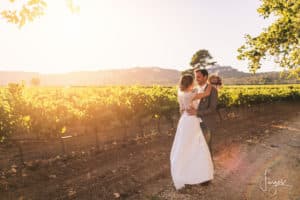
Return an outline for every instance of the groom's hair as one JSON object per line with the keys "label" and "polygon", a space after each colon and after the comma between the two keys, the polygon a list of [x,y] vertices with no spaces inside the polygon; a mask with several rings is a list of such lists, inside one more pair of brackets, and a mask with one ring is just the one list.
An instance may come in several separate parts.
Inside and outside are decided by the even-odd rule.
{"label": "groom's hair", "polygon": [[197,69],[193,71],[196,73],[200,72],[203,76],[209,77],[208,76],[208,71],[205,69]]}

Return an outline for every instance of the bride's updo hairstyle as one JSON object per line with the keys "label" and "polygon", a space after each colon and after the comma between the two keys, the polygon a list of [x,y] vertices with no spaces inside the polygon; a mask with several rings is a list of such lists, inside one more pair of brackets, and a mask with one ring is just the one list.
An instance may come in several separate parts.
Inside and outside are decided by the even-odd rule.
{"label": "bride's updo hairstyle", "polygon": [[193,76],[191,75],[182,75],[179,83],[179,87],[180,91],[185,91],[189,86],[193,84],[194,80]]}

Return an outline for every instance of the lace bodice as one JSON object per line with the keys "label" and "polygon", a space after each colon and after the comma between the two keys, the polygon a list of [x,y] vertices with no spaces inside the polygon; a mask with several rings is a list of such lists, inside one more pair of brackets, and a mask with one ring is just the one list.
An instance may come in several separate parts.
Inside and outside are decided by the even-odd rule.
{"label": "lace bodice", "polygon": [[195,89],[190,92],[183,92],[179,90],[178,91],[178,100],[180,108],[180,110],[185,110],[190,108],[190,106],[192,106],[196,109],[197,109],[199,102],[200,101],[196,101],[198,100],[192,102],[192,103],[191,105],[191,100],[197,93],[197,89]]}

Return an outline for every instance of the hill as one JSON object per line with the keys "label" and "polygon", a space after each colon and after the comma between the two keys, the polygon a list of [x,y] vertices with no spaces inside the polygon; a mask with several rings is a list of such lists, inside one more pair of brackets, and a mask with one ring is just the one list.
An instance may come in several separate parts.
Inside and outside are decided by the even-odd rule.
{"label": "hill", "polygon": [[[136,68],[110,70],[88,71],[73,72],[61,74],[41,74],[34,72],[28,72],[0,71],[0,85],[7,85],[7,83],[24,81],[29,85],[32,78],[39,78],[41,81],[41,85],[46,86],[85,86],[92,85],[96,86],[103,85],[132,85],[136,84],[141,85],[152,85],[154,84],[167,86],[177,84],[180,77],[181,71],[170,69],[165,69],[157,67],[134,67]],[[253,74],[242,72],[229,66],[219,66],[217,65],[209,69],[210,74],[217,74],[222,77],[224,84],[273,84],[296,83],[300,83],[300,82],[295,79],[289,80],[281,78],[279,72],[272,72]]]}

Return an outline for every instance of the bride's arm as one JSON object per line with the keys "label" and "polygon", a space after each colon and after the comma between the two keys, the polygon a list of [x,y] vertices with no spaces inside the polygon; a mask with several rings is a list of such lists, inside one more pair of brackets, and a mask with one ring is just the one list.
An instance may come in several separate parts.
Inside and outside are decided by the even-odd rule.
{"label": "bride's arm", "polygon": [[197,94],[193,97],[192,101],[199,99],[201,99],[205,97],[210,96],[211,91],[212,87],[211,83],[210,85],[209,83],[206,89],[203,93],[199,93]]}
{"label": "bride's arm", "polygon": [[180,114],[182,114],[184,110],[184,106],[182,100],[182,98],[180,98],[179,92],[177,98],[179,105],[179,110]]}

